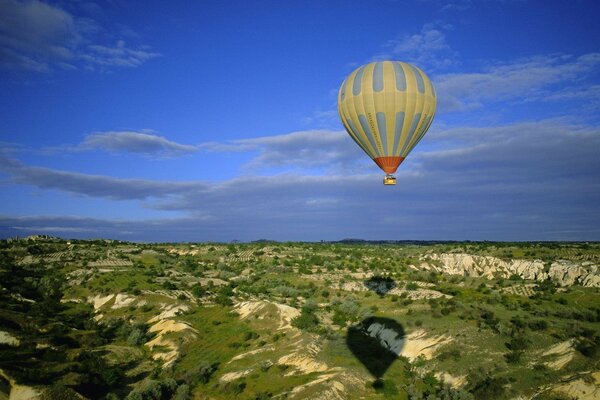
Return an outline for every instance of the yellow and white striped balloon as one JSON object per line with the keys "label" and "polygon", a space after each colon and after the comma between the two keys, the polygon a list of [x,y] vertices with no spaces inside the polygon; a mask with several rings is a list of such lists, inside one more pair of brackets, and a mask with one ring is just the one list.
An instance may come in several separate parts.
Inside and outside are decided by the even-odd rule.
{"label": "yellow and white striped balloon", "polygon": [[338,111],[344,127],[352,138],[386,174],[393,174],[405,158],[422,138],[431,124],[436,110],[436,94],[431,82],[424,72],[412,64],[396,61],[378,61],[361,66],[351,73],[341,85],[338,95]]}

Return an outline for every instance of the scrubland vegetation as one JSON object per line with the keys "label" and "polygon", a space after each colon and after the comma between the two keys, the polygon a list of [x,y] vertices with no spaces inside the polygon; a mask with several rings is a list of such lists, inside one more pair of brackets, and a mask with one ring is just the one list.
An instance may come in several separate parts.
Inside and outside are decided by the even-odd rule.
{"label": "scrubland vegetation", "polygon": [[[600,305],[599,286],[600,245],[596,243],[369,243],[349,241],[334,243],[281,243],[264,241],[245,244],[141,244],[102,240],[86,241],[35,238],[0,242],[0,399],[19,389],[43,399],[229,399],[305,398],[494,399],[546,399],[597,398],[600,394]],[[486,267],[513,260],[537,261],[540,270],[534,279],[524,279],[528,271],[516,273]],[[465,274],[443,264],[465,254],[474,257],[475,265],[465,266]],[[484,277],[478,272],[480,256],[487,257]]]}

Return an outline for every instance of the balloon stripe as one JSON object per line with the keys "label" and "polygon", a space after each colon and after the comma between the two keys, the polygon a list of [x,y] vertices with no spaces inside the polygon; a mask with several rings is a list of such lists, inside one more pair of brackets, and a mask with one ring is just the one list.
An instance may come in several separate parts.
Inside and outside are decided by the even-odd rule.
{"label": "balloon stripe", "polygon": [[377,145],[376,144],[375,139],[373,133],[370,128],[367,120],[365,116],[366,115],[359,115],[359,121],[362,128],[370,142],[377,155],[379,156],[383,155],[377,150],[379,150]]}
{"label": "balloon stripe", "polygon": [[[346,130],[357,145],[364,151],[368,154],[370,153],[368,148],[361,140],[358,132],[349,125],[347,124],[343,121],[343,124]],[[350,120],[348,122],[351,124]]]}
{"label": "balloon stripe", "polygon": [[354,72],[353,82],[358,84],[361,88],[360,95],[354,95],[354,86],[353,89],[353,94],[347,101],[347,109],[349,113],[348,118],[352,121],[355,132],[358,132],[364,143],[367,143],[370,151],[368,156],[372,157],[376,156],[377,152],[376,147],[371,145],[368,133],[361,128],[359,121],[359,114],[364,112],[365,95],[361,94],[362,90],[362,76],[367,66],[363,66]]}
{"label": "balloon stripe", "polygon": [[365,150],[370,157],[372,158],[376,156],[375,152],[368,146],[370,146],[365,139],[365,135],[361,135],[361,132],[359,131],[351,120],[347,120],[349,126],[355,136],[359,141],[362,145],[363,149],[365,148],[368,150]]}
{"label": "balloon stripe", "polygon": [[384,86],[383,66],[383,62],[377,62],[374,67],[373,74],[373,90],[376,92],[380,92],[383,90]]}
{"label": "balloon stripe", "polygon": [[406,151],[411,140],[414,134],[420,119],[421,115],[420,113],[415,115],[412,121],[411,127],[409,133],[408,131],[407,137],[403,144],[403,147],[400,153],[401,157],[406,157],[406,156],[408,152]]}
{"label": "balloon stripe", "polygon": [[378,105],[378,111],[384,112],[386,124],[386,129],[385,131],[387,146],[385,150],[386,155],[392,156],[394,152],[395,135],[394,135],[396,107],[396,93],[393,63],[384,60],[383,65],[383,69],[384,89],[381,94],[379,94],[380,103]]}
{"label": "balloon stripe", "polygon": [[432,119],[431,117],[427,117],[427,121],[424,123],[422,128],[421,131],[420,131],[417,139],[411,147],[411,148],[409,151],[417,145],[425,135],[430,125],[431,125]]}
{"label": "balloon stripe", "polygon": [[357,72],[355,76],[354,75],[353,87],[353,91],[352,89],[353,96],[358,96],[361,92],[362,80],[363,74],[365,67],[361,67]]}
{"label": "balloon stripe", "polygon": [[412,77],[412,72],[407,63],[399,62],[399,66],[402,68],[404,76],[406,80],[407,89],[402,94],[401,98],[403,99],[402,108],[405,112],[405,116],[399,142],[399,148],[395,154],[396,155],[402,156],[402,151],[410,137],[409,136],[409,132],[413,122],[415,113],[419,111],[415,109],[416,105],[415,99],[418,95],[415,89],[415,81]]}
{"label": "balloon stripe", "polygon": [[419,70],[411,64],[407,64],[411,69],[414,73],[417,84],[417,88],[420,93],[424,93],[425,92],[425,88],[423,78]]}
{"label": "balloon stripe", "polygon": [[346,90],[347,80],[344,80],[343,84],[342,85],[340,93],[341,99],[341,101],[344,101],[346,97]]}
{"label": "balloon stripe", "polygon": [[388,156],[387,134],[386,125],[385,113],[381,112],[377,112],[376,115],[378,132],[382,143],[383,151],[383,155]]}
{"label": "balloon stripe", "polygon": [[393,62],[393,64],[395,75],[396,89],[399,91],[405,91],[406,89],[406,79],[404,71],[400,62]]}
{"label": "balloon stripe", "polygon": [[372,148],[370,143],[369,143],[367,135],[359,129],[354,122],[358,119],[355,103],[356,97],[347,98],[346,102],[342,104],[341,109],[341,113],[342,117],[346,122],[353,132],[358,140],[362,143],[363,147],[368,149],[364,151],[372,158],[375,157],[376,153],[374,148]]}
{"label": "balloon stripe", "polygon": [[401,132],[403,127],[404,122],[405,114],[402,110],[401,112],[397,112],[395,115],[395,128],[394,137],[393,154],[394,156],[399,155],[399,149],[400,145],[399,141],[401,136]]}

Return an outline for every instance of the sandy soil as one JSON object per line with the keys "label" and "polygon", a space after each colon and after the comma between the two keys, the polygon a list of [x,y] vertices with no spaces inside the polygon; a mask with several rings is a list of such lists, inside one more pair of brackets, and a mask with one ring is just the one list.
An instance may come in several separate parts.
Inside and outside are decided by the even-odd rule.
{"label": "sandy soil", "polygon": [[149,295],[158,295],[163,296],[172,300],[177,300],[180,295],[183,295],[187,297],[189,301],[195,302],[195,298],[190,291],[184,290],[142,290],[142,294]]}
{"label": "sandy soil", "polygon": [[[326,373],[307,383],[296,387],[288,394],[288,398],[295,399],[304,399],[309,398],[312,400],[344,400],[357,397],[355,392],[353,392],[354,388],[363,389],[366,381],[371,379],[364,375],[358,375],[354,373],[349,373],[338,368],[330,370]],[[313,387],[318,386],[318,388]]]}
{"label": "sandy soil", "polygon": [[427,332],[423,330],[417,330],[406,336],[404,346],[400,354],[398,354],[405,357],[412,361],[421,356],[427,359],[431,359],[438,348],[452,341],[451,337],[442,335],[438,336],[427,336]]}
{"label": "sandy soil", "polygon": [[0,344],[6,344],[10,346],[19,346],[20,342],[20,340],[19,339],[8,332],[2,331],[0,331]]}
{"label": "sandy soil", "polygon": [[313,358],[307,355],[298,353],[294,353],[281,357],[277,362],[277,364],[284,365],[288,365],[294,368],[297,371],[292,371],[284,375],[290,375],[294,375],[298,372],[305,374],[316,372],[325,372],[330,368],[324,363],[320,362]]}
{"label": "sandy soil", "polygon": [[39,391],[32,387],[25,386],[21,385],[15,385],[11,387],[11,391],[9,396],[9,400],[33,400],[38,399],[41,394]]}
{"label": "sandy soil", "polygon": [[153,325],[149,328],[149,332],[159,332],[160,335],[164,334],[168,332],[180,332],[185,330],[189,330],[197,332],[194,328],[189,325],[188,323],[179,321],[171,320],[163,320]]}
{"label": "sandy soil", "polygon": [[238,379],[247,375],[251,373],[251,370],[245,370],[243,371],[233,372],[227,373],[220,377],[220,381],[223,382],[230,382]]}
{"label": "sandy soil", "polygon": [[228,364],[235,361],[239,360],[252,355],[261,353],[266,351],[270,351],[274,350],[274,346],[272,345],[267,345],[269,346],[265,346],[258,349],[253,350],[234,356],[228,363]]}
{"label": "sandy soil", "polygon": [[184,322],[166,319],[167,320],[160,320],[149,328],[149,332],[157,333],[156,337],[152,340],[144,344],[149,348],[152,349],[156,346],[161,346],[167,348],[169,351],[155,353],[152,357],[156,360],[163,360],[164,362],[163,367],[166,367],[173,363],[177,358],[179,354],[178,347],[173,341],[165,338],[164,335],[170,332],[180,332],[190,330],[194,336],[197,331],[188,324]]}
{"label": "sandy soil", "polygon": [[[319,384],[324,383],[338,375],[338,372],[334,373],[324,374],[318,377],[314,380],[302,385],[295,387],[290,394],[290,398],[296,398],[301,399],[306,398],[303,392],[307,389],[311,387]],[[341,382],[335,381],[330,384],[328,389],[319,391],[319,399],[338,399],[343,400],[347,398],[347,396],[344,396],[346,390],[344,386]],[[334,389],[332,393],[328,393],[331,387]]]}
{"label": "sandy soil", "polygon": [[113,309],[117,309],[127,307],[133,303],[136,299],[135,297],[120,293],[116,295],[114,303],[111,307]]}
{"label": "sandy soil", "polygon": [[442,335],[438,336],[427,336],[426,330],[417,330],[404,337],[400,337],[396,331],[392,329],[386,329],[384,325],[373,323],[367,329],[369,335],[379,340],[382,346],[399,355],[407,358],[412,361],[419,357],[423,357],[430,360],[439,347],[453,341],[451,337]]}
{"label": "sandy soil", "polygon": [[179,354],[178,348],[174,342],[170,340],[164,338],[161,334],[145,344],[149,349],[153,350],[157,346],[163,347],[169,350],[155,353],[151,356],[155,360],[160,360],[164,361],[163,368],[168,366],[172,364],[177,358]]}
{"label": "sandy soil", "polygon": [[271,306],[275,306],[279,320],[278,330],[291,329],[291,320],[301,314],[300,311],[290,306],[274,302],[266,301],[246,301],[244,302],[238,303],[234,306],[236,311],[240,315],[240,319],[245,319],[251,316],[257,315],[259,319],[263,319],[269,314]]}
{"label": "sandy soil", "polygon": [[104,296],[98,295],[94,297],[91,297],[87,300],[91,303],[93,303],[94,309],[94,310],[98,310],[100,308],[112,299],[113,299],[114,295],[115,294],[110,294],[106,296]]}
{"label": "sandy soil", "polygon": [[167,319],[175,316],[182,312],[189,311],[189,306],[182,304],[172,304],[170,305],[166,305],[161,308],[162,312],[152,318],[147,322],[151,323]]}
{"label": "sandy soil", "polygon": [[8,400],[34,400],[38,399],[41,394],[39,390],[35,388],[27,386],[17,384],[14,380],[5,374],[4,371],[0,370],[0,375],[9,382],[11,388]]}
{"label": "sandy soil", "polygon": [[573,358],[575,351],[573,347],[573,340],[568,340],[557,344],[549,348],[549,349],[542,353],[542,357],[554,356],[553,360],[543,363],[550,368],[558,370],[564,368]]}
{"label": "sandy soil", "polygon": [[214,277],[212,278],[201,278],[197,281],[203,286],[205,286],[209,284],[209,281],[213,281],[211,282],[216,286],[223,286],[228,285],[228,282],[218,278]]}
{"label": "sandy soil", "polygon": [[466,375],[464,375],[457,377],[450,374],[446,372],[438,372],[434,374],[436,378],[443,381],[448,384],[454,388],[460,388],[465,385],[467,381],[466,379]]}
{"label": "sandy soil", "polygon": [[[430,289],[422,288],[414,290],[409,290],[394,288],[386,293],[386,295],[401,295],[406,292],[408,298],[415,300],[445,297],[450,298],[453,296],[446,295],[438,291]],[[339,288],[346,291],[361,292],[369,290],[365,285],[360,282],[348,282],[341,285],[333,285],[334,288]]]}
{"label": "sandy soil", "polygon": [[573,381],[559,384],[551,388],[555,391],[564,393],[579,400],[596,400],[600,399],[600,372],[596,372],[591,375],[594,379],[594,383],[587,383],[582,379],[578,379]]}
{"label": "sandy soil", "polygon": [[[23,302],[32,303],[30,304],[36,303],[36,301],[31,299],[26,298],[17,293],[15,294],[9,294],[11,295],[9,296],[18,301]],[[62,303],[62,300],[61,301]]]}

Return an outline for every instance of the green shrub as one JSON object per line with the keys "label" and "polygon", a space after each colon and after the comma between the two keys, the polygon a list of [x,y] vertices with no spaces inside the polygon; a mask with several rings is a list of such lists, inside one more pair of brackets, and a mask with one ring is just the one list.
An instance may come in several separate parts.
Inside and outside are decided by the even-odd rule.
{"label": "green shrub", "polygon": [[545,330],[547,329],[549,325],[547,321],[545,320],[535,320],[528,323],[529,328],[535,331],[540,331]]}
{"label": "green shrub", "polygon": [[309,311],[304,307],[300,315],[292,319],[291,324],[295,327],[302,330],[311,331],[315,330],[319,324],[319,318],[315,315],[314,311]]}

